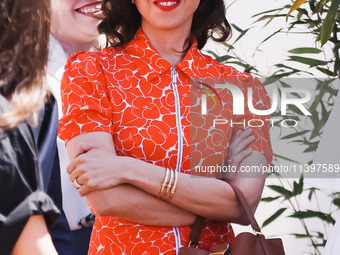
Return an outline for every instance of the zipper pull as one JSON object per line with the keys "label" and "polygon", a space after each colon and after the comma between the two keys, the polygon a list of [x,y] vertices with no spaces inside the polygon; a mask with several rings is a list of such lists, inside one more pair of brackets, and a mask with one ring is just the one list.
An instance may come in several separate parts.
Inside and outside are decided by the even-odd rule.
{"label": "zipper pull", "polygon": [[171,67],[171,78],[173,83],[177,81],[177,72],[175,67]]}

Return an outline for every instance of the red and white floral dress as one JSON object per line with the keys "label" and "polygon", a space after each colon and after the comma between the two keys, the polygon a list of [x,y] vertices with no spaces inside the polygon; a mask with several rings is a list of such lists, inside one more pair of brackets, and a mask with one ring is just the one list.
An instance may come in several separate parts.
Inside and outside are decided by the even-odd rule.
{"label": "red and white floral dress", "polygon": [[[61,86],[64,117],[60,120],[59,137],[66,141],[80,134],[98,131],[108,132],[112,134],[117,154],[136,158],[162,167],[166,167],[186,173],[190,173],[190,77],[234,77],[238,79],[249,78],[255,81],[249,74],[241,73],[230,67],[224,66],[208,56],[202,54],[194,43],[182,61],[174,67],[160,56],[152,46],[141,28],[133,40],[125,46],[120,48],[107,48],[95,53],[89,53],[81,52],[74,55],[68,60]],[[167,255],[176,254],[180,246],[188,245],[191,232],[191,226],[176,227],[159,227],[147,226],[128,221],[115,217],[101,217],[97,215],[90,242],[89,254],[162,254]],[[219,222],[208,222],[201,235],[200,248],[209,250],[212,245],[219,243],[233,242],[234,235],[230,224]],[[257,140],[250,146],[255,150],[260,151],[271,161],[271,150],[268,125],[260,128],[253,128]],[[258,82],[253,82],[255,96],[254,100],[264,107],[269,107],[269,99],[262,85]],[[230,127],[225,129],[226,135],[226,146],[229,141],[234,129]],[[232,109],[232,103],[224,106]],[[227,152],[227,146],[223,149]]]}

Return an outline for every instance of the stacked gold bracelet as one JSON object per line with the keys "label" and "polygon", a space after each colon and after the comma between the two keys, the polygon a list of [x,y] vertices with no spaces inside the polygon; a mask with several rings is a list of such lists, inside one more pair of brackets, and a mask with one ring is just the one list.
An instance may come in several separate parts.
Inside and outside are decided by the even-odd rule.
{"label": "stacked gold bracelet", "polygon": [[163,200],[166,201],[170,201],[175,193],[178,179],[178,172],[170,169],[168,168],[166,168],[164,181],[163,182],[161,185],[161,189],[159,193],[158,198]]}

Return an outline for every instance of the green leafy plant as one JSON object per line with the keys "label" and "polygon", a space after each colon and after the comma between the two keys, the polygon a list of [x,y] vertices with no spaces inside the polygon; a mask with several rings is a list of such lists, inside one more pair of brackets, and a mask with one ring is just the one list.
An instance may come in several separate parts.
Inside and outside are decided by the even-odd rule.
{"label": "green leafy plant", "polygon": [[[281,33],[289,34],[300,34],[303,38],[304,34],[314,35],[314,47],[308,46],[295,48],[288,51],[286,61],[274,65],[272,73],[264,79],[263,84],[267,86],[274,83],[281,87],[290,87],[283,78],[296,77],[314,77],[316,82],[314,96],[308,106],[308,110],[313,114],[305,120],[307,128],[296,127],[290,134],[284,133],[281,126],[276,124],[274,128],[279,130],[281,140],[297,144],[303,148],[303,153],[311,158],[308,164],[312,163],[313,154],[316,150],[322,133],[329,116],[339,89],[332,85],[334,80],[340,78],[340,62],[339,55],[340,41],[338,37],[340,21],[339,8],[340,0],[298,0],[290,1],[286,0],[286,4],[279,8],[269,10],[253,15],[254,23],[263,24],[265,28],[273,21],[281,21],[282,26],[263,39],[256,49],[254,55],[260,52],[262,45]],[[280,202],[280,208],[263,222],[263,226],[267,226],[282,216],[298,219],[304,229],[304,233],[291,233],[294,237],[308,239],[311,247],[311,254],[321,254],[320,247],[325,246],[327,226],[335,223],[333,213],[340,208],[340,193],[331,194],[331,199],[334,211],[326,211],[320,208],[316,210],[301,208],[299,201],[307,196],[309,201],[318,204],[318,194],[320,190],[305,184],[303,175],[298,180],[278,178],[280,184],[267,186],[276,196],[263,198],[262,201],[267,203]],[[228,65],[233,65],[259,77],[266,76],[257,69],[256,64],[251,64],[237,55],[235,49],[237,45],[253,28],[242,29],[232,23],[233,28],[239,34],[232,43],[222,43],[226,53],[222,55],[209,51],[217,60]],[[284,155],[274,154],[273,164],[278,164],[279,160],[290,163],[301,163]],[[315,231],[307,224],[308,219],[317,219],[324,225],[324,229]],[[302,114],[297,107],[289,106],[289,118],[300,119]],[[279,112],[275,112],[271,117],[282,118]],[[331,48],[332,55],[328,56],[325,52],[327,48]],[[315,75],[322,75],[326,79],[316,79]],[[300,64],[298,69],[296,64]]]}
{"label": "green leafy plant", "polygon": [[[282,27],[273,32],[268,37],[264,38],[257,48],[258,51],[263,44],[278,34],[310,34],[314,35],[315,41],[315,47],[306,47],[296,48],[289,51],[289,59],[284,63],[279,63],[274,66],[275,70],[270,76],[270,78],[281,78],[299,74],[305,74],[312,75],[310,71],[295,68],[290,65],[290,62],[296,62],[306,66],[313,70],[318,70],[322,74],[331,77],[340,77],[340,62],[339,55],[340,41],[338,37],[340,20],[339,9],[340,0],[308,0],[297,0],[292,3],[288,3],[282,7],[255,14],[252,18],[256,19],[254,23],[261,23],[265,22],[264,27],[266,27],[274,20],[278,19],[282,21]],[[251,65],[237,55],[234,50],[236,44],[253,28],[242,29],[232,23],[232,26],[239,34],[232,44],[223,43],[226,50],[226,54],[221,56],[216,55],[213,51],[209,51],[210,54],[214,55],[217,60],[224,63],[240,66],[245,72],[252,73],[258,76],[263,76],[254,65]],[[325,59],[324,53],[326,44],[332,48],[333,57],[329,59]],[[304,54],[314,54],[316,57],[305,57]]]}

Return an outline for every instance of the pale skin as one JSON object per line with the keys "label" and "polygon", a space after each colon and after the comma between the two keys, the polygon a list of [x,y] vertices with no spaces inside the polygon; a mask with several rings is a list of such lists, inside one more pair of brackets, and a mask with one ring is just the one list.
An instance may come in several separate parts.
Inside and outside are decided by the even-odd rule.
{"label": "pale skin", "polygon": [[51,0],[51,9],[52,13],[51,18],[51,33],[58,41],[67,55],[70,56],[74,53],[80,51],[97,51],[100,47],[99,34],[97,30],[97,27],[100,22],[100,20],[94,16],[84,15],[76,10],[81,7],[97,1],[89,0]]}
{"label": "pale skin", "polygon": [[[175,226],[192,225],[197,215],[213,220],[232,222],[243,224],[248,224],[248,220],[244,217],[244,212],[228,182],[212,178],[193,178],[183,173],[179,174],[176,192],[171,201],[165,202],[157,198],[162,183],[165,175],[165,169],[133,158],[117,156],[114,147],[111,134],[103,132],[93,132],[73,137],[66,145],[71,161],[67,170],[70,175],[71,182],[76,179],[82,186],[79,190],[79,194],[86,197],[94,210],[101,216],[113,216],[146,225],[159,226]],[[174,65],[180,62],[184,56],[181,52],[185,49],[185,38],[189,37],[193,14],[199,4],[198,0],[185,0],[181,1],[183,8],[171,16],[163,15],[157,11],[150,0],[137,0],[136,4],[142,16],[142,28],[148,37],[151,43],[164,59]],[[231,164],[239,166],[244,165],[264,165],[268,163],[264,155],[256,151],[244,151],[245,147],[255,139],[250,133],[240,132],[233,136],[234,141],[232,150],[235,155],[230,157]],[[233,176],[232,183],[244,192],[246,198],[254,212],[259,202],[264,184],[264,176],[260,175],[259,178],[237,178],[240,176]]]}
{"label": "pale skin", "polygon": [[29,250],[29,254],[42,255],[58,255],[53,245],[52,240],[49,234],[46,226],[45,221],[42,215],[35,215],[30,217],[21,234],[11,254],[12,255],[19,255],[26,254]]}

